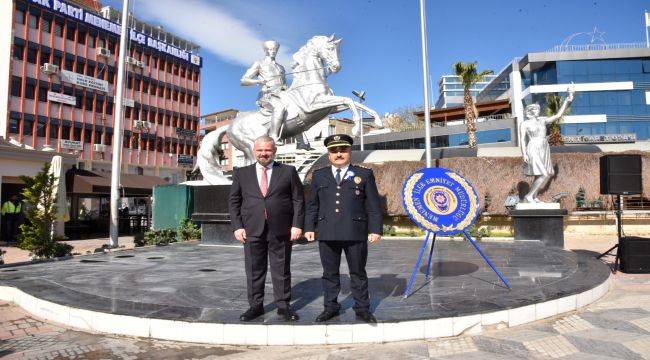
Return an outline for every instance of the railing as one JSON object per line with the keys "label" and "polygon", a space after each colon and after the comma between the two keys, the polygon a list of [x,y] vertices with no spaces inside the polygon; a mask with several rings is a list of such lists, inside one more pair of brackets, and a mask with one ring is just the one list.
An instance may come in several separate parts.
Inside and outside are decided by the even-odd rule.
{"label": "railing", "polygon": [[645,48],[648,46],[644,43],[616,43],[614,44],[594,44],[572,45],[557,45],[552,48],[545,51],[546,52],[563,52],[586,51],[613,50],[622,49],[632,49]]}
{"label": "railing", "polygon": [[[504,114],[500,114],[479,117],[476,119],[476,123],[489,122],[489,121],[502,120],[512,119],[512,115],[509,113]],[[450,120],[446,122],[432,122],[431,127],[443,127],[457,125],[462,125],[466,124],[466,119],[458,119],[456,120]],[[416,123],[407,125],[399,128],[398,132],[421,130],[425,128],[424,121],[416,121]]]}

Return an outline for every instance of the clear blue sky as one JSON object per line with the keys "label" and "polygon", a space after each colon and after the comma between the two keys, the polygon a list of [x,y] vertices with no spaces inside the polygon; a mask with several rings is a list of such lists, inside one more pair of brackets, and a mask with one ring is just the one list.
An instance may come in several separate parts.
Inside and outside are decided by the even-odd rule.
{"label": "clear blue sky", "polygon": [[[367,91],[367,104],[382,114],[403,106],[415,106],[423,104],[421,69],[419,0],[258,0],[132,0],[135,15],[152,23],[162,24],[165,28],[200,44],[203,57],[201,107],[202,114],[229,108],[253,109],[257,88],[239,86],[239,79],[253,59],[263,57],[261,41],[276,38],[282,45],[280,59],[287,59],[312,36],[335,34],[343,39],[341,47],[342,70],[330,77],[329,83],[337,95],[351,96],[352,89],[362,89]],[[431,103],[435,103],[438,95],[437,82],[441,75],[451,73],[455,61],[478,61],[480,70],[491,69],[497,72],[509,61],[528,52],[542,51],[559,44],[571,34],[590,31],[597,25],[607,43],[645,42],[644,10],[650,8],[650,1],[632,0],[556,0],[523,2],[510,0],[488,1],[473,0],[459,1],[428,0],[427,4],[429,61],[432,86]],[[104,0],[105,4],[121,8],[121,0]],[[573,44],[589,43],[589,38],[585,36],[574,39]]]}

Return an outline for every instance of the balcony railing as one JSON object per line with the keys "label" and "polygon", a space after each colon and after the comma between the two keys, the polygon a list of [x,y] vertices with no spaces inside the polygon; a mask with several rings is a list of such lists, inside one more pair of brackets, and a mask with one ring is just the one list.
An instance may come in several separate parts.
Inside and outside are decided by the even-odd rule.
{"label": "balcony railing", "polygon": [[546,52],[564,52],[587,51],[615,50],[620,49],[634,49],[645,48],[648,46],[644,43],[615,43],[613,44],[594,44],[572,45],[557,45],[552,48],[545,51]]}

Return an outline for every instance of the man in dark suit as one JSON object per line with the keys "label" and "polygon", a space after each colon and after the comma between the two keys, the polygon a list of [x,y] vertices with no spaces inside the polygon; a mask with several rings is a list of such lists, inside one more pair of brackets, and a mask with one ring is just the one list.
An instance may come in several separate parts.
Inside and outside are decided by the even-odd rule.
{"label": "man in dark suit", "polygon": [[229,200],[230,217],[235,238],[244,244],[248,299],[250,308],[240,316],[240,321],[250,321],[264,314],[263,301],[268,257],[270,264],[274,296],[278,311],[278,315],[286,321],[296,321],[300,317],[290,308],[291,288],[290,262],[292,242],[301,238],[304,218],[304,197],[302,184],[294,167],[274,162],[276,146],[272,138],[263,135],[255,141],[253,152],[257,160],[255,164],[234,170]]}
{"label": "man in dark suit", "polygon": [[353,139],[349,136],[341,134],[328,137],[323,141],[328,150],[328,158],[331,165],[315,171],[312,178],[311,188],[307,205],[305,224],[305,237],[310,241],[318,240],[320,256],[323,269],[324,311],[316,318],[316,322],[323,322],[339,315],[340,305],[337,300],[340,290],[340,267],[341,253],[345,252],[350,273],[352,293],[355,300],[354,310],[358,319],[371,323],[377,322],[370,310],[367,273],[365,269],[368,252],[368,241],[372,243],[380,241],[382,230],[382,215],[380,200],[372,170],[350,164]]}

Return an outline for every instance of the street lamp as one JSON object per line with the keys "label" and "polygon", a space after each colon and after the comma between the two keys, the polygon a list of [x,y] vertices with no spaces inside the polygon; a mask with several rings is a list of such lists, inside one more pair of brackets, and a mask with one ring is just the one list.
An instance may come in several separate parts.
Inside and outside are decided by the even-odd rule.
{"label": "street lamp", "polygon": [[[362,151],[366,150],[364,149],[364,145],[363,130],[364,132],[363,123],[363,114],[361,111],[360,128],[360,150]],[[362,90],[360,91],[353,90],[352,93],[354,95],[358,98],[360,103],[363,103],[365,100],[365,91]]]}

